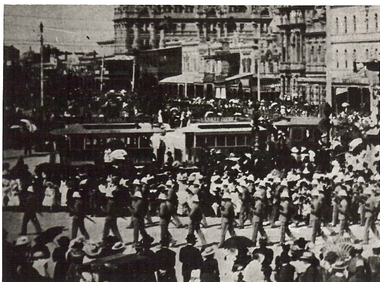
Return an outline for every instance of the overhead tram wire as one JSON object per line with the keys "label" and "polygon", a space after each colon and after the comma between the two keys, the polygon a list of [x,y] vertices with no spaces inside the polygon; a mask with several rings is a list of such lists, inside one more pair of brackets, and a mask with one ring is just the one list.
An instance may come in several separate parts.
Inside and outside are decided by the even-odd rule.
{"label": "overhead tram wire", "polygon": [[40,16],[27,15],[13,14],[4,14],[4,17],[15,17],[32,18],[36,18],[41,20],[45,19],[64,20],[73,21],[77,20],[79,21],[83,21],[90,22],[88,21],[97,22],[103,22],[109,24],[110,24],[110,21],[106,20],[102,20],[86,18],[70,18],[66,17]]}

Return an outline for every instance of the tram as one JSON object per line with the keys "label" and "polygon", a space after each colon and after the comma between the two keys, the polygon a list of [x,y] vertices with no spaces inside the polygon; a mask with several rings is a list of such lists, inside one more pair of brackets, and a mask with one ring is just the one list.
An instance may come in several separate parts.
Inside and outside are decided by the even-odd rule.
{"label": "tram", "polygon": [[[192,124],[188,127],[182,129],[179,131],[185,135],[185,149],[188,160],[193,161],[197,161],[199,156],[204,148],[214,148],[227,155],[232,152],[239,154],[252,148],[252,125],[248,122],[228,122],[224,123],[200,123]],[[303,146],[311,148],[315,145],[315,140],[319,139],[321,135],[319,128],[319,124],[320,118],[291,117],[273,123],[274,127],[284,132],[288,140],[289,147],[298,146]]]}
{"label": "tram", "polygon": [[128,156],[136,165],[151,163],[152,159],[153,151],[151,144],[151,137],[155,134],[161,134],[166,131],[164,128],[156,127],[149,123],[92,123],[90,124],[69,124],[64,128],[54,130],[50,133],[59,138],[65,138],[65,147],[69,153],[67,162],[72,165],[80,163],[93,163],[103,158],[105,149],[109,148],[118,149],[126,149]]}

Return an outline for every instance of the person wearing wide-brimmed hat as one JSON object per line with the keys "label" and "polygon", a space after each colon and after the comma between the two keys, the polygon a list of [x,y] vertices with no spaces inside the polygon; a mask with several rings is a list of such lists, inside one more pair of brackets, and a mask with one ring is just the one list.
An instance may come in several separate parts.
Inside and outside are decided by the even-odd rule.
{"label": "person wearing wide-brimmed hat", "polygon": [[345,273],[344,273],[347,267],[346,263],[343,261],[336,261],[333,266],[332,269],[332,275],[328,278],[327,282],[346,282],[347,280]]}
{"label": "person wearing wide-brimmed hat", "polygon": [[191,272],[196,269],[200,269],[200,268],[202,264],[202,258],[200,250],[195,247],[194,246],[196,242],[196,238],[194,234],[188,234],[186,238],[187,243],[186,246],[182,247],[179,254],[179,259],[182,264],[182,271],[183,281],[186,282],[190,281],[191,276]]}
{"label": "person wearing wide-brimmed hat", "polygon": [[220,246],[224,243],[227,230],[228,230],[231,236],[235,236],[236,234],[234,228],[235,214],[234,207],[231,201],[231,197],[229,193],[224,193],[222,197],[221,216],[221,237],[219,245]]}
{"label": "person wearing wide-brimmed hat", "polygon": [[157,274],[158,282],[164,282],[177,281],[176,276],[175,267],[176,257],[175,259],[176,254],[175,252],[169,249],[169,244],[171,240],[169,237],[165,237],[160,241],[161,247],[161,249],[156,252],[157,272]]}
{"label": "person wearing wide-brimmed hat", "polygon": [[201,266],[200,277],[200,281],[203,282],[219,282],[220,280],[220,275],[219,271],[218,262],[214,257],[215,249],[212,247],[207,247],[202,253],[203,261]]}
{"label": "person wearing wide-brimmed hat", "polygon": [[302,282],[324,282],[323,277],[318,267],[319,263],[319,261],[312,252],[308,251],[304,251],[302,255],[300,256],[299,261],[305,266],[301,267],[306,270],[298,276],[297,281]]}
{"label": "person wearing wide-brimmed hat", "polygon": [[80,268],[83,263],[83,260],[86,255],[87,254],[83,251],[84,243],[77,239],[73,240],[72,240],[70,244],[71,246],[68,251],[66,255],[68,263],[70,264],[69,267],[66,277],[66,281],[79,281],[79,280],[81,276],[79,272]]}

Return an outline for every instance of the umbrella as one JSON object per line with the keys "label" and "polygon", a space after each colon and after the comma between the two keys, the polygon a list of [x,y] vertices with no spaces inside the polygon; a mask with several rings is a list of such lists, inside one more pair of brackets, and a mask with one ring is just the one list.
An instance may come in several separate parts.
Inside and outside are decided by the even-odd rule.
{"label": "umbrella", "polygon": [[214,114],[214,112],[212,111],[207,111],[204,116],[205,117],[207,117]]}
{"label": "umbrella", "polygon": [[35,132],[37,129],[36,125],[32,124],[29,120],[25,119],[21,119],[20,122],[22,122],[26,124],[27,128],[30,132]]}
{"label": "umbrella", "polygon": [[123,149],[117,149],[113,151],[112,151],[110,155],[111,160],[123,160],[126,158],[124,158],[127,154],[127,152]]}
{"label": "umbrella", "polygon": [[233,236],[225,241],[220,247],[221,248],[232,249],[230,248],[241,249],[245,248],[254,247],[255,246],[254,242],[246,237],[242,236]]}
{"label": "umbrella", "polygon": [[361,138],[357,138],[353,140],[349,143],[349,150],[351,151],[353,150],[358,146],[363,143],[363,140]]}
{"label": "umbrella", "polygon": [[37,243],[37,241],[42,244],[45,245],[51,242],[53,242],[54,239],[65,230],[67,230],[67,228],[63,226],[57,226],[46,229],[45,231],[44,231],[34,239]]}
{"label": "umbrella", "polygon": [[171,111],[178,111],[180,110],[176,107],[174,107],[169,110]]}

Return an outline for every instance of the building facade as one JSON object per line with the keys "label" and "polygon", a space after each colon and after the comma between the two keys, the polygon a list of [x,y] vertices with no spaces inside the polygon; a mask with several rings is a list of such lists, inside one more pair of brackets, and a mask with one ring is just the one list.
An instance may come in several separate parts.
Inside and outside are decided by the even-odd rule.
{"label": "building facade", "polygon": [[328,8],[328,17],[330,21],[330,25],[328,31],[328,49],[330,50],[329,57],[327,61],[328,73],[328,78],[331,82],[331,101],[337,111],[343,110],[341,106],[343,102],[348,102],[351,108],[358,111],[367,113],[377,111],[379,88],[379,70],[374,71],[365,66],[370,62],[380,61],[380,6],[332,6]]}
{"label": "building facade", "polygon": [[322,105],[326,97],[326,68],[325,64],[326,46],[326,16],[325,7],[321,6],[284,6],[279,8],[278,25],[280,38],[281,54],[280,72],[281,86],[281,97],[284,99],[295,99],[301,102],[313,105]]}
{"label": "building facade", "polygon": [[150,5],[145,6],[137,5],[133,6],[120,6],[115,9],[115,54],[136,53],[146,50],[158,50],[178,46],[182,46],[182,74],[160,80],[164,90],[177,95],[209,97],[229,97],[241,95],[258,97],[257,72],[261,74],[263,92],[275,92],[279,95],[279,84],[275,80],[275,75],[278,70],[278,61],[280,50],[276,47],[277,41],[277,36],[272,29],[278,28],[271,23],[276,12],[275,7],[265,6],[203,6]]}

